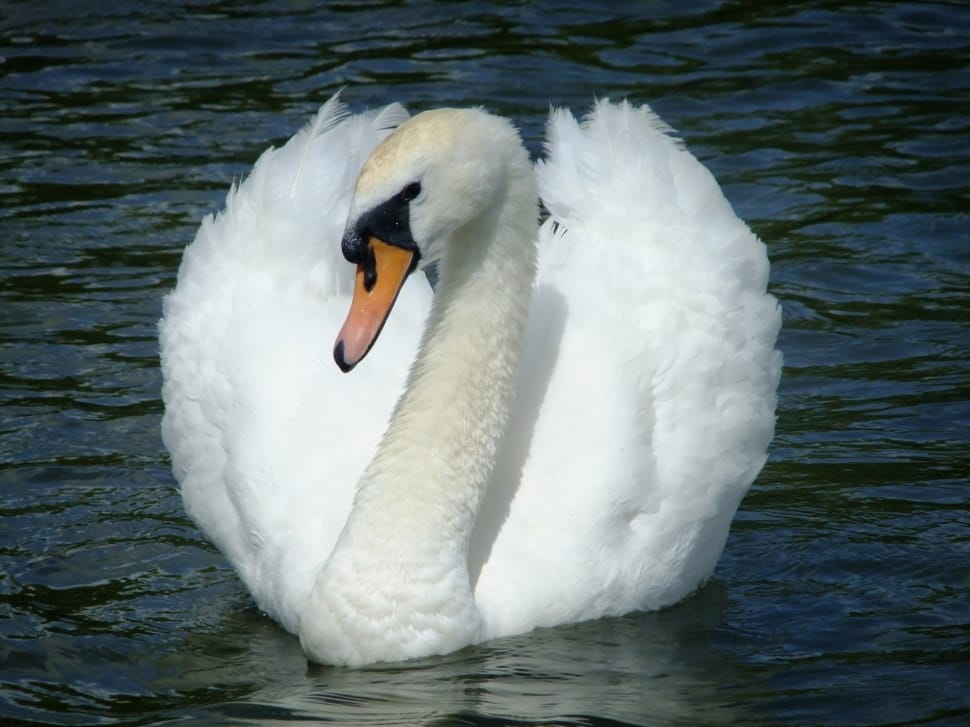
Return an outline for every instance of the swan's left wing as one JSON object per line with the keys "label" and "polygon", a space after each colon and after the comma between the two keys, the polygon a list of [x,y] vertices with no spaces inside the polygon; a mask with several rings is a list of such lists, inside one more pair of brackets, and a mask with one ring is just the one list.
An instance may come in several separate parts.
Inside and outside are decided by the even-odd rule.
{"label": "swan's left wing", "polygon": [[686,595],[709,576],[722,549],[734,510],[763,463],[773,430],[775,395],[782,357],[773,349],[781,318],[776,301],[766,291],[768,264],[764,246],[732,211],[715,180],[648,108],[601,101],[582,124],[566,111],[553,111],[548,125],[548,159],[537,166],[540,191],[551,216],[541,231],[539,270],[510,428],[471,548],[482,572],[475,592],[494,634],[666,605]]}

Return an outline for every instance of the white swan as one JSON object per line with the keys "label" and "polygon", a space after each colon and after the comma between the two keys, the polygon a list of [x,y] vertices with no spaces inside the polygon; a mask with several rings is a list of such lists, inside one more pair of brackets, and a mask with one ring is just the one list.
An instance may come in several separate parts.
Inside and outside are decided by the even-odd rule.
{"label": "white swan", "polygon": [[[552,625],[671,605],[700,586],[713,571],[738,503],[763,464],[772,432],[781,356],[774,348],[781,311],[766,289],[769,266],[763,245],[734,214],[715,181],[648,108],[600,102],[581,126],[565,111],[552,112],[546,160],[534,170],[511,124],[478,110],[438,110],[407,118],[400,106],[349,117],[335,97],[285,147],[265,151],[246,180],[230,192],[224,213],[206,219],[184,256],[175,290],[166,299],[160,329],[165,405],[163,434],[188,512],[231,562],[261,608],[299,637],[309,659],[327,663],[363,664],[444,653],[478,641]],[[340,255],[358,264],[356,298],[333,353],[344,369],[358,363],[381,332],[372,352],[349,377],[337,372],[328,350],[354,295],[354,271]],[[424,276],[407,273],[436,261],[440,277],[434,297]],[[537,231],[537,184],[551,217]]]}

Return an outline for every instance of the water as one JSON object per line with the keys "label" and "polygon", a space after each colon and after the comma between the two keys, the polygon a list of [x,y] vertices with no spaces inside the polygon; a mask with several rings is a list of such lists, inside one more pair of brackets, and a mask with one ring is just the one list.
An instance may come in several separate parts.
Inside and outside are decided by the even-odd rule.
{"label": "water", "polygon": [[[962,3],[630,3],[624,17],[580,3],[377,2],[308,4],[6,2],[0,8],[0,231],[0,713],[6,723],[257,723],[325,719],[356,724],[970,724],[970,364],[970,14]],[[650,102],[716,174],[736,209],[766,241],[773,263],[771,288],[785,309],[778,432],[769,463],[741,507],[716,575],[703,591],[666,611],[541,631],[402,666],[361,670],[307,668],[295,640],[256,612],[230,569],[184,516],[157,430],[161,412],[155,326],[185,243],[266,146],[286,139],[340,86],[357,109],[399,99],[411,107],[480,104],[515,118],[535,152],[549,104],[585,107],[596,94]]]}

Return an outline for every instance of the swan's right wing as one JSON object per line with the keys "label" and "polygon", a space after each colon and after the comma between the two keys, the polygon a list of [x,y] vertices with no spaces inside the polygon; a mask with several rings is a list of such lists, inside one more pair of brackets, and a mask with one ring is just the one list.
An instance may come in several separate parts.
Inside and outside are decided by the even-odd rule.
{"label": "swan's right wing", "polygon": [[330,351],[349,304],[354,268],[341,257],[340,242],[357,173],[375,145],[408,114],[395,104],[379,112],[350,116],[335,97],[325,104],[312,122],[280,148],[265,151],[245,181],[231,189],[224,212],[205,219],[183,258],[176,289],[165,300],[160,335],[165,413],[161,427],[188,514],[234,565],[261,608],[295,632],[302,603],[347,517],[356,483],[382,432],[404,381],[430,301],[430,288],[421,276],[409,281],[377,347],[351,377],[338,372]]}

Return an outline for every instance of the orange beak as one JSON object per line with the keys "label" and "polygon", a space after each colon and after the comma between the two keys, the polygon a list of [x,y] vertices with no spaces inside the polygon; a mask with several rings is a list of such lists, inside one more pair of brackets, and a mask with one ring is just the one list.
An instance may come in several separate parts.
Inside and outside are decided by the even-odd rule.
{"label": "orange beak", "polygon": [[375,237],[371,237],[368,242],[366,262],[357,264],[354,292],[350,311],[334,345],[334,359],[342,371],[348,372],[365,357],[378,337],[404,283],[414,266],[415,252],[390,245]]}

